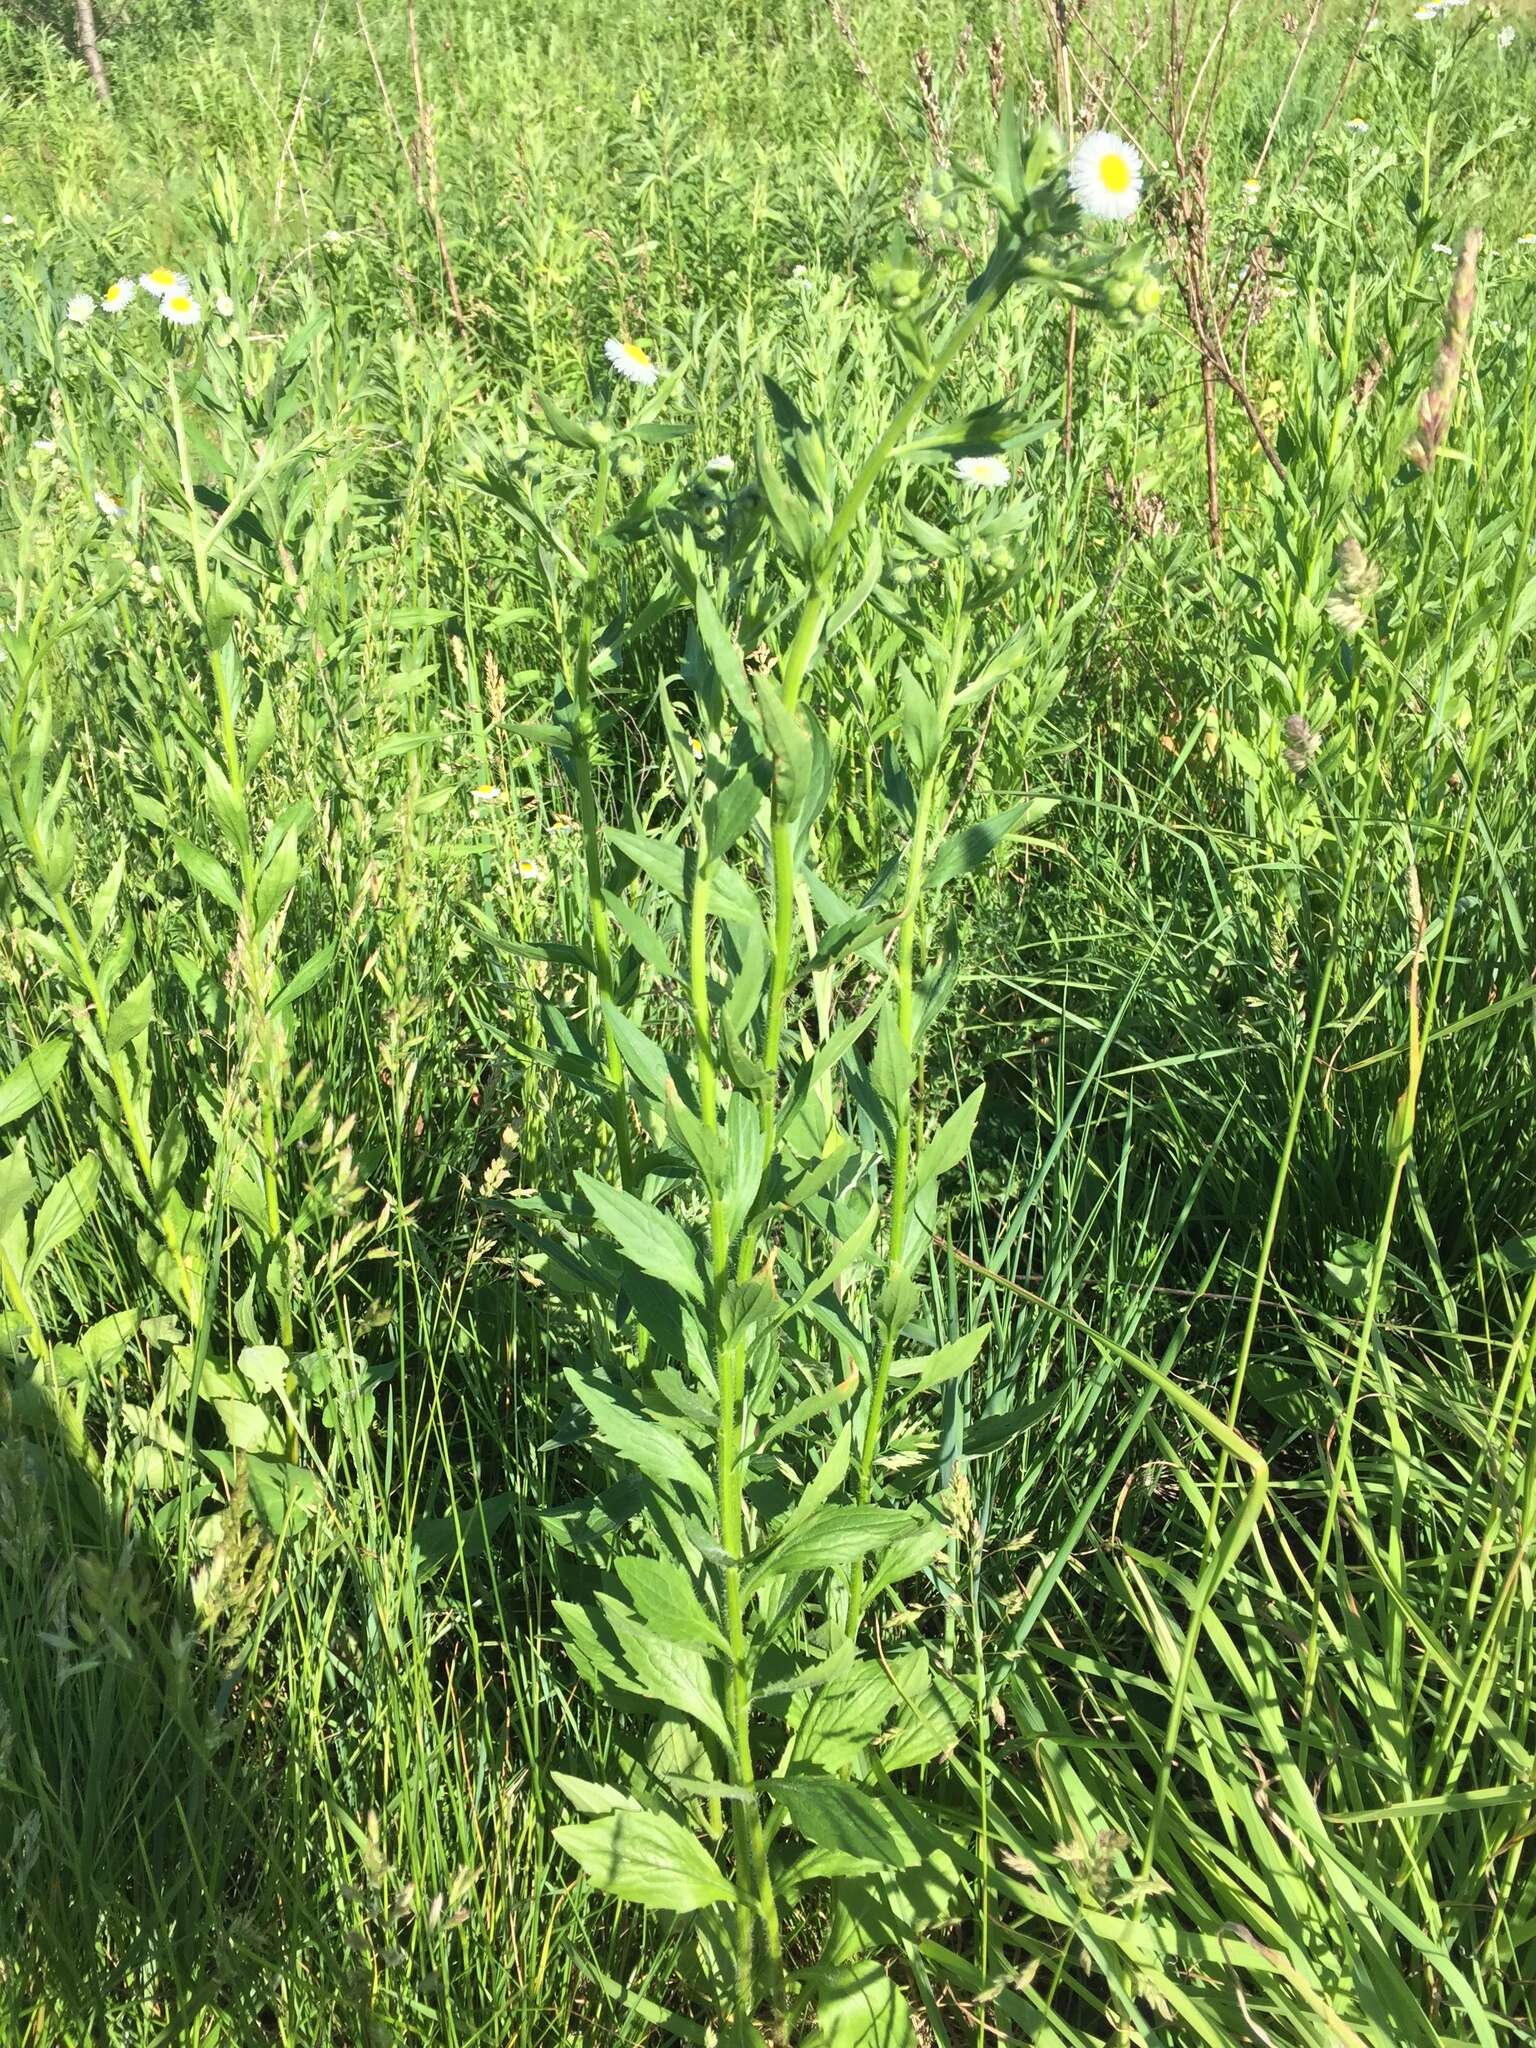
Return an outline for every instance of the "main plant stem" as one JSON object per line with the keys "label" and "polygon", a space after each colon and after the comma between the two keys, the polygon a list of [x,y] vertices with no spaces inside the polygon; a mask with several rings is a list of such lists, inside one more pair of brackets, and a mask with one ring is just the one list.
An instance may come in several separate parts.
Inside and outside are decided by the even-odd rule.
{"label": "main plant stem", "polygon": [[743,1546],[741,1431],[745,1368],[743,1340],[725,1331],[725,1296],[730,1280],[729,1228],[717,1162],[720,1148],[719,1093],[710,1019],[707,946],[710,869],[701,860],[694,876],[689,915],[689,989],[702,1125],[714,1158],[709,1176],[710,1347],[718,1394],[716,1478],[720,1543],[728,1558],[723,1570],[725,1615],[729,1656],[726,1709],[732,1748],[731,1767],[738,1796],[731,1802],[739,1873],[735,1928],[738,2023],[745,2028],[756,2008],[755,1923],[761,1926],[768,1969],[768,1996],[777,2021],[785,2002],[781,1935],[753,1767],[750,1730],[751,1679],[739,1564]]}
{"label": "main plant stem", "polygon": [[614,1132],[622,1185],[627,1191],[634,1181],[634,1160],[627,1091],[621,1054],[606,1005],[617,1002],[609,919],[605,900],[602,843],[592,775],[592,750],[597,730],[591,687],[591,652],[595,621],[596,546],[602,531],[611,474],[610,456],[606,446],[599,450],[581,590],[576,654],[571,681],[576,720],[571,750],[584,852],[588,924],[604,1047],[604,1064],[611,1091],[610,1119]]}

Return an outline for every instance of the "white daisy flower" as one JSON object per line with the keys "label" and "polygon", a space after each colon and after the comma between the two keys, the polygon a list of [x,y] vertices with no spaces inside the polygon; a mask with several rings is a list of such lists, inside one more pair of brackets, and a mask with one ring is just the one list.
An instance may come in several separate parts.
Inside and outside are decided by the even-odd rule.
{"label": "white daisy flower", "polygon": [[689,749],[695,761],[701,764],[705,761],[705,748],[695,735],[689,735],[688,740]]}
{"label": "white daisy flower", "polygon": [[9,213],[0,215],[0,227],[11,227],[15,225],[15,216]]}
{"label": "white daisy flower", "polygon": [[1098,130],[1085,137],[1073,151],[1068,170],[1068,184],[1079,209],[1095,219],[1128,220],[1135,211],[1142,191],[1142,169],[1140,156],[1132,145],[1108,131]]}
{"label": "white daisy flower", "polygon": [[228,319],[233,317],[235,310],[234,301],[228,293],[220,293],[215,300],[215,310],[220,318]]}
{"label": "white daisy flower", "polygon": [[201,306],[183,289],[168,292],[161,298],[160,307],[162,317],[172,324],[182,327],[193,327],[201,320]]}
{"label": "white daisy flower", "polygon": [[70,298],[66,307],[66,316],[70,322],[81,325],[87,324],[95,311],[95,300],[89,293],[77,293]]}
{"label": "white daisy flower", "polygon": [[1438,242],[1432,245],[1433,253],[1449,257],[1454,253],[1450,245]]}
{"label": "white daisy flower", "polygon": [[124,507],[103,489],[98,488],[93,491],[94,503],[103,516],[110,521],[123,517]]}
{"label": "white daisy flower", "polygon": [[991,490],[1006,487],[1011,480],[1009,467],[1001,458],[993,456],[962,456],[954,462],[955,475],[959,481],[975,488]]}
{"label": "white daisy flower", "polygon": [[1441,11],[1440,4],[1434,4],[1434,0],[1430,0],[1430,4],[1421,5],[1415,9],[1413,18],[1420,22],[1431,22],[1439,18]]}
{"label": "white daisy flower", "polygon": [[1517,246],[1527,247],[1536,245],[1536,233],[1526,233],[1517,237]]}
{"label": "white daisy flower", "polygon": [[493,804],[501,799],[504,793],[501,786],[489,783],[473,787],[469,792],[471,802],[477,805]]}
{"label": "white daisy flower", "polygon": [[136,294],[137,288],[133,280],[127,277],[119,277],[103,293],[101,302],[103,310],[115,316],[125,310]]}
{"label": "white daisy flower", "polygon": [[544,878],[544,870],[540,863],[528,856],[522,856],[515,861],[515,870],[520,879],[527,881],[538,881]]}
{"label": "white daisy flower", "polygon": [[708,473],[727,475],[733,473],[736,465],[733,457],[727,453],[712,456],[705,464],[705,468]]}
{"label": "white daisy flower", "polygon": [[56,449],[56,441],[50,438],[37,438],[32,441],[31,447],[34,452],[46,454],[52,454]]}
{"label": "white daisy flower", "polygon": [[1344,123],[1346,130],[1354,134],[1363,134],[1368,132],[1369,123],[1362,118],[1354,117]]}
{"label": "white daisy flower", "polygon": [[186,293],[189,289],[187,279],[169,267],[161,266],[141,274],[138,281],[140,287],[147,293],[157,298],[162,298],[171,293]]}
{"label": "white daisy flower", "polygon": [[1504,51],[1510,48],[1516,40],[1516,29],[1511,25],[1506,25],[1498,32],[1497,43],[1500,50]]}
{"label": "white daisy flower", "polygon": [[660,374],[658,368],[639,345],[611,336],[604,344],[604,352],[611,367],[620,378],[637,385],[649,387],[656,383]]}
{"label": "white daisy flower", "polygon": [[1243,181],[1242,190],[1245,203],[1252,204],[1256,202],[1262,189],[1260,181],[1253,178]]}

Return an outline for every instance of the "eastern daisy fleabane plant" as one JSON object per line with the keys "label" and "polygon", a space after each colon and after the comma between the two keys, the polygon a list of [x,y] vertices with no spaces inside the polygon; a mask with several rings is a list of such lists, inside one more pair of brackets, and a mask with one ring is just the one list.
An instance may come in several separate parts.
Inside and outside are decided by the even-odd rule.
{"label": "eastern daisy fleabane plant", "polygon": [[712,456],[705,464],[706,471],[713,474],[728,475],[734,472],[735,466],[734,458],[728,452]]}
{"label": "eastern daisy fleabane plant", "polygon": [[604,353],[611,367],[620,378],[638,386],[649,387],[658,382],[659,370],[645,351],[636,344],[616,337],[610,337],[604,343]]}
{"label": "eastern daisy fleabane plant", "polygon": [[117,315],[124,311],[136,295],[137,288],[132,278],[120,277],[107,287],[102,296],[101,303],[103,310],[110,314]]}
{"label": "eastern daisy fleabane plant", "polygon": [[959,457],[954,464],[955,475],[959,481],[973,488],[992,490],[1006,487],[1012,478],[1007,463],[999,457],[987,455]]}
{"label": "eastern daisy fleabane plant", "polygon": [[160,306],[162,316],[167,322],[182,327],[192,327],[201,320],[201,306],[184,289],[168,292],[161,297]]}
{"label": "eastern daisy fleabane plant", "polygon": [[1073,150],[1068,169],[1068,183],[1073,199],[1084,213],[1095,219],[1126,220],[1134,214],[1142,193],[1142,165],[1140,155],[1130,143],[1109,131],[1097,130],[1086,136]]}
{"label": "eastern daisy fleabane plant", "polygon": [[485,805],[494,803],[500,800],[503,794],[501,786],[491,783],[486,783],[474,787],[469,791],[471,802],[476,805]]}
{"label": "eastern daisy fleabane plant", "polygon": [[67,301],[66,316],[70,322],[81,325],[88,323],[95,310],[95,300],[89,293],[79,293],[74,295]]}
{"label": "eastern daisy fleabane plant", "polygon": [[110,521],[122,518],[124,507],[105,490],[98,487],[93,492],[93,500],[101,515]]}

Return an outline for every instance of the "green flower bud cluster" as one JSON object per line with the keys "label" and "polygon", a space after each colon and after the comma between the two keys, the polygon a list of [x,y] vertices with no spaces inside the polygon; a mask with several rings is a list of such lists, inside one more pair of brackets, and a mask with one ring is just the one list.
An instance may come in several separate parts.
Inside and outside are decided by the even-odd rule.
{"label": "green flower bud cluster", "polygon": [[690,488],[686,513],[696,534],[707,543],[719,545],[725,541],[730,499],[714,477],[702,473],[694,481]]}
{"label": "green flower bud cluster", "polygon": [[881,304],[891,312],[900,313],[913,310],[924,297],[925,282],[923,274],[917,264],[908,258],[894,262],[888,258],[881,258],[871,265],[870,281]]}
{"label": "green flower bud cluster", "polygon": [[918,197],[914,211],[918,226],[929,235],[941,233],[954,234],[960,229],[960,216],[957,193],[947,175],[938,174],[929,188]]}
{"label": "green flower bud cluster", "polygon": [[614,461],[614,469],[617,476],[625,481],[636,482],[644,477],[644,460],[639,450],[630,446],[620,450]]}
{"label": "green flower bud cluster", "polygon": [[1150,265],[1144,248],[1131,247],[1116,253],[1105,273],[1089,287],[1088,303],[1116,325],[1131,327],[1142,325],[1157,315],[1164,291],[1160,279]]}

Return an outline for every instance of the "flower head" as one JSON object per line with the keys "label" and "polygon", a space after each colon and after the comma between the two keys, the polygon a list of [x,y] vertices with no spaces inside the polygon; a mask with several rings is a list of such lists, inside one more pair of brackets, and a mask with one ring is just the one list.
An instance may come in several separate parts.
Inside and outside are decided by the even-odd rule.
{"label": "flower head", "polygon": [[954,466],[956,476],[959,481],[975,488],[991,490],[1006,487],[1011,479],[1009,466],[998,456],[964,456],[956,459]]}
{"label": "flower head", "polygon": [[53,454],[56,449],[56,442],[53,438],[41,437],[33,440],[31,445],[32,451],[43,454]]}
{"label": "flower head", "polygon": [[101,302],[103,310],[115,316],[125,310],[135,295],[137,288],[132,279],[123,276],[108,286],[102,296]]}
{"label": "flower head", "polygon": [[189,289],[187,280],[179,273],[165,266],[161,266],[141,274],[138,281],[141,288],[153,296],[161,298],[173,292],[184,293]]}
{"label": "flower head", "polygon": [[1526,247],[1536,245],[1536,233],[1526,233],[1517,237],[1517,246]]}
{"label": "flower head", "polygon": [[1369,123],[1361,118],[1355,117],[1350,119],[1344,124],[1347,131],[1354,134],[1363,134],[1368,132]]}
{"label": "flower head", "polygon": [[696,735],[688,735],[688,742],[689,749],[695,762],[702,764],[706,758],[705,749]]}
{"label": "flower head", "polygon": [[1427,23],[1438,19],[1442,10],[1436,0],[1427,0],[1427,4],[1421,5],[1415,9],[1413,18],[1417,21]]}
{"label": "flower head", "polygon": [[1287,718],[1283,727],[1285,743],[1281,751],[1287,767],[1299,777],[1305,774],[1319,753],[1322,741],[1320,733],[1312,727],[1304,715],[1297,713]]}
{"label": "flower head", "polygon": [[658,381],[659,371],[648,355],[636,344],[611,336],[604,344],[604,352],[611,367],[620,378],[636,385],[650,387]]}
{"label": "flower head", "polygon": [[1497,39],[1497,45],[1501,51],[1506,51],[1512,46],[1516,39],[1516,29],[1511,25],[1506,25],[1500,29]]}
{"label": "flower head", "polygon": [[1142,187],[1142,161],[1134,147],[1109,131],[1098,130],[1085,137],[1073,151],[1068,170],[1068,181],[1072,196],[1082,211],[1095,219],[1129,220],[1139,203]]}
{"label": "flower head", "polygon": [[172,324],[182,327],[192,327],[201,320],[201,306],[184,289],[166,293],[160,300],[161,317]]}
{"label": "flower head", "polygon": [[102,488],[98,488],[93,491],[94,503],[103,516],[110,521],[123,517],[124,507]]}
{"label": "flower head", "polygon": [[543,879],[544,870],[539,862],[527,856],[520,856],[515,863],[515,870],[520,879],[531,882]]}
{"label": "flower head", "polygon": [[220,293],[215,300],[215,310],[220,318],[228,319],[233,317],[235,310],[234,301],[228,293]]}
{"label": "flower head", "polygon": [[504,796],[501,786],[490,783],[486,783],[474,787],[469,791],[471,802],[477,805],[488,805],[498,801]]}
{"label": "flower head", "polygon": [[77,293],[70,298],[66,307],[66,315],[69,321],[82,325],[88,323],[95,310],[95,301],[89,293]]}
{"label": "flower head", "polygon": [[1246,204],[1254,204],[1262,191],[1261,182],[1255,178],[1250,178],[1243,181],[1242,190]]}
{"label": "flower head", "polygon": [[704,465],[707,473],[726,475],[733,473],[736,465],[733,457],[727,453],[712,456]]}

